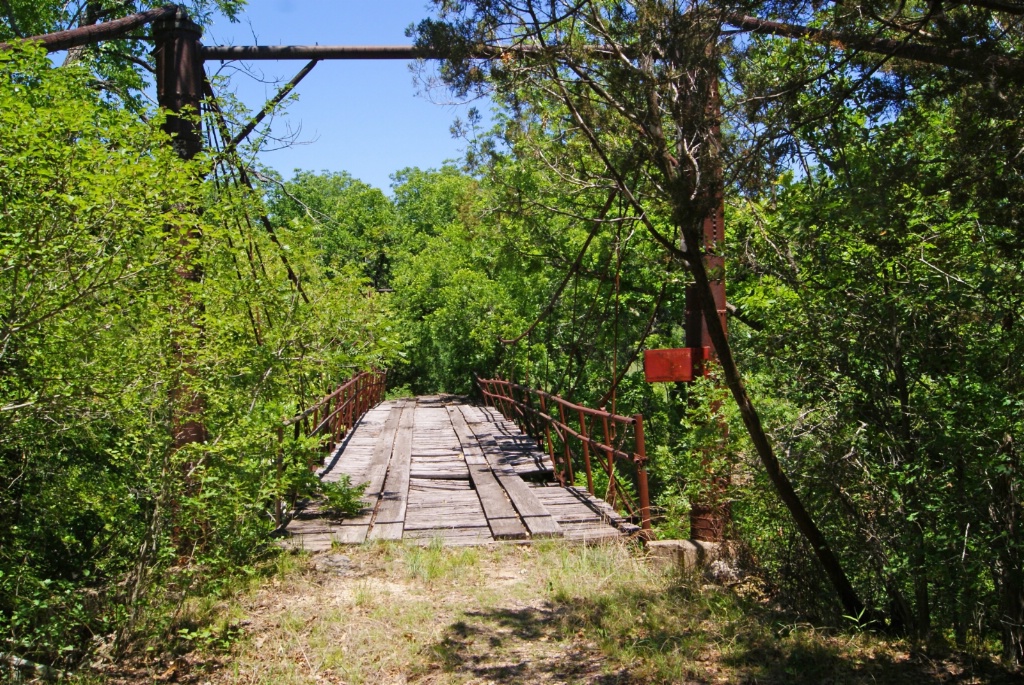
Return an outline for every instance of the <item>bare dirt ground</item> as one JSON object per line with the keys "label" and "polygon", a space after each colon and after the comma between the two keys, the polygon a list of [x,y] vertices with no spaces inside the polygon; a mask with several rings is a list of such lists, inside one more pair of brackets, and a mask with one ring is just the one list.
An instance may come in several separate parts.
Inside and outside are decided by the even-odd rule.
{"label": "bare dirt ground", "polygon": [[510,683],[627,682],[608,670],[599,647],[581,636],[567,635],[557,608],[544,598],[543,579],[531,568],[538,552],[525,547],[511,547],[500,550],[361,548],[318,557],[307,570],[261,589],[242,605],[251,641],[227,666],[207,679],[211,683]]}

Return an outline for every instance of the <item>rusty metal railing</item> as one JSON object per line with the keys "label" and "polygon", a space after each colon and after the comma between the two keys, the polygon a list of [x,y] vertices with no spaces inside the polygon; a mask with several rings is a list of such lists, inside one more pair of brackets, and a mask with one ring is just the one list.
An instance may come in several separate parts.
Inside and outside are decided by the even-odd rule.
{"label": "rusty metal railing", "polygon": [[[594,484],[594,461],[609,478],[604,499],[614,507],[620,506],[633,518],[639,518],[643,531],[649,531],[651,527],[650,507],[642,415],[623,416],[574,404],[558,396],[501,379],[487,379],[475,378],[486,404],[496,408],[507,418],[536,440],[541,448],[546,448],[555,476],[563,486],[572,485],[580,466],[585,471],[588,493],[596,496]],[[635,478],[637,492],[636,501],[618,481],[616,460],[627,463]]]}
{"label": "rusty metal railing", "polygon": [[[276,462],[277,477],[279,484],[284,472],[284,442],[285,430],[291,427],[296,440],[305,437],[326,436],[326,440],[321,441],[321,453],[330,454],[337,447],[356,423],[372,408],[383,400],[386,387],[387,376],[386,371],[365,371],[357,374],[342,384],[338,388],[315,403],[307,409],[284,421],[277,428],[278,448]],[[279,498],[276,503],[275,517],[279,526],[283,522],[284,500]],[[308,466],[312,469],[317,468],[312,459]]]}

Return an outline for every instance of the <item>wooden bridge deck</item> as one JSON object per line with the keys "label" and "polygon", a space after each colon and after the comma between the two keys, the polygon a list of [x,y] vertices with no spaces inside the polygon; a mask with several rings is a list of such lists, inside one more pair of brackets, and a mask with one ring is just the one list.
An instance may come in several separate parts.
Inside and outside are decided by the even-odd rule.
{"label": "wooden bridge deck", "polygon": [[461,403],[455,397],[429,396],[384,402],[369,411],[319,471],[324,481],[335,481],[347,474],[353,483],[367,483],[362,514],[354,518],[335,521],[322,517],[314,504],[299,513],[286,527],[286,545],[316,551],[329,549],[333,543],[357,544],[373,540],[406,540],[426,544],[437,538],[450,545],[490,544],[496,541],[527,541],[537,538],[561,538],[584,541],[598,541],[636,534],[640,529],[619,516],[609,505],[580,488],[561,488],[554,479],[547,455],[537,450],[536,443],[494,409]]}

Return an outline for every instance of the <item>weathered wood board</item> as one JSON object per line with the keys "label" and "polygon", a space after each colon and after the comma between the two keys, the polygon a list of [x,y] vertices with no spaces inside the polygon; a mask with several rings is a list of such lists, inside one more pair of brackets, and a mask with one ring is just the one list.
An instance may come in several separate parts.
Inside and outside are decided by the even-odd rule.
{"label": "weathered wood board", "polygon": [[326,481],[336,481],[348,476],[353,484],[367,483],[360,515],[339,522],[321,517],[315,503],[296,515],[286,529],[285,545],[315,552],[327,550],[336,544],[357,544],[372,540],[405,540],[412,544],[478,545],[503,540],[524,542],[541,537],[562,537],[583,542],[610,540],[637,533],[638,529],[618,515],[608,504],[578,488],[563,488],[554,483],[549,457],[537,448],[537,443],[491,408],[468,405],[448,396],[428,396],[383,402],[365,414],[317,473]]}

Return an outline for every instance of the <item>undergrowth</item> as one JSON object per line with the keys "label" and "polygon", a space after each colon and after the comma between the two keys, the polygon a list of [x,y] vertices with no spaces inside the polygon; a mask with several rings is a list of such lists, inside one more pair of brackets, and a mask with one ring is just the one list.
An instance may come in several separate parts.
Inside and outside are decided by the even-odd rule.
{"label": "undergrowth", "polygon": [[368,484],[365,483],[353,486],[349,475],[343,475],[341,480],[336,482],[326,481],[321,481],[318,487],[319,494],[323,501],[323,513],[332,518],[352,517],[358,514],[363,507],[362,497]]}

